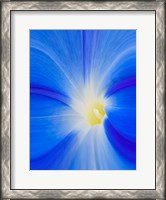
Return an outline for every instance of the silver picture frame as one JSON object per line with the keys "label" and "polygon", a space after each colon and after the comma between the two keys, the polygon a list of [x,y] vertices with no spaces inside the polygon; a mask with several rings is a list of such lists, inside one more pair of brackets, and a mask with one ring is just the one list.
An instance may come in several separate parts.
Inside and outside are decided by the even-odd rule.
{"label": "silver picture frame", "polygon": [[[165,1],[91,1],[19,1],[1,0],[1,52],[1,189],[2,199],[62,199],[66,198],[73,199],[86,199],[93,198],[100,199],[104,198],[115,199],[166,199],[165,190],[165,5]],[[156,137],[156,188],[152,190],[102,190],[36,190],[19,190],[11,189],[11,130],[12,132],[11,124],[12,120],[11,113],[11,79],[12,75],[11,70],[11,37],[12,39],[11,30],[11,12],[20,10],[22,11],[29,10],[70,10],[74,11],[85,10],[120,10],[155,11],[156,21],[156,86]]]}

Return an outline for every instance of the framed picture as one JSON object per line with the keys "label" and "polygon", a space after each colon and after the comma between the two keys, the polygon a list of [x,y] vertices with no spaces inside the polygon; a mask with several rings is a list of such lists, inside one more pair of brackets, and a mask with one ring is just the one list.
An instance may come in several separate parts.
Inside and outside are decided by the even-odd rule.
{"label": "framed picture", "polygon": [[101,1],[1,1],[1,7],[1,83],[2,87],[1,130],[1,181],[2,199],[47,199],[51,198],[60,199],[66,198],[75,199],[87,198],[132,199],[165,199],[165,102],[165,1]]}

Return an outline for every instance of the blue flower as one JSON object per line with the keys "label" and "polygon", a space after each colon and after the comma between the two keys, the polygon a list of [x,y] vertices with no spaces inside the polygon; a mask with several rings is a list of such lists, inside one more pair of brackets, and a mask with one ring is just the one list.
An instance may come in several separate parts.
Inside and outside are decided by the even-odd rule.
{"label": "blue flower", "polygon": [[136,30],[31,30],[30,33],[30,170],[136,170]]}

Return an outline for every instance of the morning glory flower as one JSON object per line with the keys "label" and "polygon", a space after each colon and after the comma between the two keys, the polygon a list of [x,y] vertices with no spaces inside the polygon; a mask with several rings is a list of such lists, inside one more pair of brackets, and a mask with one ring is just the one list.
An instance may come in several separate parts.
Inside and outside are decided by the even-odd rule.
{"label": "morning glory flower", "polygon": [[136,30],[31,30],[30,33],[30,170],[136,170]]}

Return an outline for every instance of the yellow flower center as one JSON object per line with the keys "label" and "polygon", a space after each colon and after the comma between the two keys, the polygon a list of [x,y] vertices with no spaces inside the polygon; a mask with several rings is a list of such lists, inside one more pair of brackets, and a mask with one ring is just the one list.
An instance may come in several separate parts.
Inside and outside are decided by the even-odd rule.
{"label": "yellow flower center", "polygon": [[90,103],[87,108],[86,117],[87,121],[90,126],[95,126],[93,125],[101,124],[105,115],[104,106],[100,101],[94,101]]}

